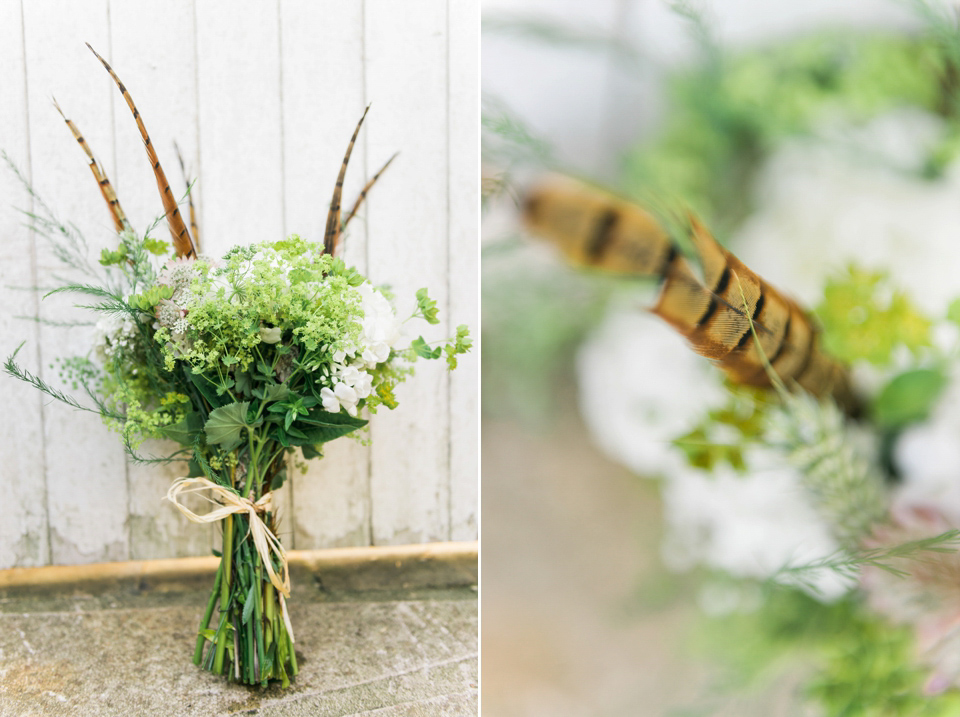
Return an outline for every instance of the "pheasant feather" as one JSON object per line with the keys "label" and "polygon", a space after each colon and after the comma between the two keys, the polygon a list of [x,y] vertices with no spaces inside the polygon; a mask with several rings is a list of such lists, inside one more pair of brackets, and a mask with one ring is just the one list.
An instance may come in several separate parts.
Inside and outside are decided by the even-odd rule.
{"label": "pheasant feather", "polygon": [[200,237],[193,198],[193,192],[182,155],[178,146],[175,141],[174,146],[184,181],[188,191],[187,197],[188,199],[190,223],[190,230],[192,235],[195,251],[199,252],[201,247]]}
{"label": "pheasant feather", "polygon": [[[352,208],[343,221],[341,227],[340,231],[345,230],[349,222],[356,214],[359,208],[369,191],[379,178],[389,166],[399,153],[395,153],[365,185],[359,194]],[[335,245],[334,253],[337,247]]]}
{"label": "pheasant feather", "polygon": [[341,230],[340,222],[342,189],[346,171],[353,148],[363,122],[369,109],[368,105],[359,121],[348,145],[337,180],[330,205],[325,229],[324,244],[325,253],[333,255],[338,243]]}
{"label": "pheasant feather", "polygon": [[153,168],[173,240],[174,247],[178,257],[196,257],[196,252],[188,230],[179,212],[177,204],[146,129],[138,111],[129,93],[110,65],[94,50],[90,44],[86,43],[91,52],[98,58],[115,82],[132,113],[139,129],[150,162]]}
{"label": "pheasant feather", "polygon": [[[555,242],[573,263],[627,275],[657,277],[660,281],[659,297],[651,310],[684,336],[696,352],[715,361],[737,383],[768,387],[771,382],[768,366],[786,383],[795,383],[815,396],[831,396],[844,408],[853,412],[856,406],[846,368],[822,350],[817,326],[807,312],[756,274],[726,249],[692,216],[689,221],[689,233],[702,270],[702,280],[661,225],[649,213],[632,204],[570,180],[542,185],[528,194],[525,205],[525,222],[533,233]],[[758,339],[753,340],[752,323]]]}
{"label": "pheasant feather", "polygon": [[113,188],[102,167],[96,159],[85,139],[73,121],[67,118],[55,99],[53,104],[64,120],[74,137],[85,153],[89,160],[89,166],[98,184],[99,188],[113,219],[116,231],[120,232],[129,227],[129,223]]}

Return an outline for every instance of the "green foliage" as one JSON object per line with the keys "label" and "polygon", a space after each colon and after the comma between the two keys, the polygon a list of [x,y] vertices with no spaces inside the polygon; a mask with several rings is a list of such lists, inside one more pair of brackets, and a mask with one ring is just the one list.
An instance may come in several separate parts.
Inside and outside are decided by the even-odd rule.
{"label": "green foliage", "polygon": [[808,685],[808,692],[825,710],[828,717],[952,717],[960,713],[960,693],[955,691],[933,696],[923,695],[922,688],[928,676],[926,671],[915,663],[916,650],[912,636],[906,628],[898,627],[858,614],[845,627],[842,633],[844,639],[835,641],[829,648],[819,672]]}
{"label": "green foliage", "polygon": [[208,443],[221,446],[225,450],[231,450],[240,444],[243,430],[252,428],[260,423],[248,423],[249,402],[235,402],[217,408],[210,412],[208,420],[204,423],[204,432]]}
{"label": "green foliage", "polygon": [[132,295],[129,299],[129,304],[134,307],[143,311],[152,311],[161,300],[168,300],[172,297],[174,292],[172,287],[163,285],[156,285],[151,287],[138,294]]}
{"label": "green foliage", "polygon": [[300,419],[301,428],[292,428],[280,434],[280,441],[283,445],[304,446],[311,446],[315,448],[320,445],[346,435],[367,425],[367,421],[344,413],[332,413],[318,409],[314,409]]}
{"label": "green foliage", "polygon": [[824,328],[824,345],[827,351],[842,360],[849,362],[864,360],[881,367],[888,365],[897,346],[903,345],[914,352],[930,345],[931,322],[918,310],[903,292],[893,287],[887,273],[863,270],[850,265],[845,273],[831,278],[825,288],[823,301],[817,308],[816,313]]}
{"label": "green foliage", "polygon": [[143,247],[150,253],[156,256],[163,256],[169,253],[170,247],[167,241],[145,237],[143,241]]}
{"label": "green foliage", "polygon": [[770,402],[769,392],[728,384],[730,391],[728,402],[725,406],[709,411],[701,422],[687,434],[675,439],[674,444],[683,452],[690,466],[709,472],[724,463],[741,472],[746,470],[743,453],[747,444],[762,439],[766,426],[766,410]]}
{"label": "green foliage", "polygon": [[456,370],[458,363],[456,356],[467,353],[472,348],[472,339],[469,335],[469,329],[464,323],[457,327],[456,335],[453,341],[447,343],[443,348],[449,370]]}
{"label": "green foliage", "polygon": [[165,426],[161,430],[161,435],[164,437],[186,446],[192,446],[196,437],[203,429],[204,423],[200,415],[197,411],[192,411],[177,423]]}
{"label": "green foliage", "polygon": [[843,414],[833,401],[821,401],[803,391],[792,394],[783,392],[783,407],[769,412],[765,442],[784,451],[789,463],[800,471],[804,488],[840,543],[846,547],[856,546],[887,514],[887,497],[883,477],[867,458],[858,451]]}
{"label": "green foliage", "polygon": [[274,403],[268,407],[268,411],[282,414],[284,418],[284,429],[289,431],[292,423],[299,416],[307,416],[310,408],[318,404],[318,400],[311,396],[302,397],[300,396],[295,396],[281,402]]}
{"label": "green foliage", "polygon": [[427,359],[435,359],[440,357],[442,353],[442,347],[436,347],[432,348],[421,335],[411,342],[411,348],[417,356]]}
{"label": "green foliage", "polygon": [[871,415],[875,423],[882,428],[888,430],[900,429],[911,423],[921,421],[926,418],[947,384],[947,379],[942,370],[933,368],[911,370],[898,374],[883,387],[871,404]]}
{"label": "green foliage", "polygon": [[429,298],[427,288],[421,288],[416,291],[416,297],[419,315],[430,324],[439,324],[437,302]]}
{"label": "green foliage", "polygon": [[763,679],[774,680],[790,666],[813,662],[814,673],[804,690],[808,699],[817,704],[826,717],[951,717],[960,712],[960,693],[953,691],[934,696],[922,694],[928,671],[914,661],[917,652],[909,629],[892,625],[870,615],[857,597],[848,597],[832,603],[823,603],[798,590],[786,588],[766,588],[756,611],[736,613],[705,619],[699,634],[700,647],[721,660],[725,671],[727,689],[739,689]]}
{"label": "green foliage", "polygon": [[126,246],[121,244],[117,250],[113,251],[106,249],[102,249],[99,263],[103,266],[108,266],[119,265],[125,262],[127,258],[127,253]]}
{"label": "green foliage", "polygon": [[[634,149],[626,158],[622,188],[638,198],[652,191],[661,197],[678,198],[701,214],[720,236],[734,228],[750,211],[750,190],[756,171],[767,154],[784,138],[810,132],[821,118],[841,116],[853,121],[866,120],[889,108],[910,105],[942,113],[945,89],[942,81],[946,64],[944,46],[929,37],[904,37],[880,34],[866,35],[823,33],[737,55],[719,49],[699,22],[693,26],[704,51],[701,64],[676,76],[671,83],[672,107],[657,138]],[[933,151],[924,173],[934,177],[960,149],[960,142],[947,141]]]}
{"label": "green foliage", "polygon": [[449,370],[456,370],[458,363],[457,356],[468,352],[472,346],[472,340],[469,335],[469,328],[465,325],[459,325],[455,337],[441,346],[431,346],[421,335],[411,342],[410,351],[416,357],[432,360],[444,356]]}

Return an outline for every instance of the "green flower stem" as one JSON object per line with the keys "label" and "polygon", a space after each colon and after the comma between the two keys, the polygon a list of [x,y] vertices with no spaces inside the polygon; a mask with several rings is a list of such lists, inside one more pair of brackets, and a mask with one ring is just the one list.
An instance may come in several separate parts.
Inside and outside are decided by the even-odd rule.
{"label": "green flower stem", "polygon": [[[221,585],[221,592],[220,609],[222,614],[226,614],[228,610],[230,601],[230,589],[231,563],[233,543],[233,515],[228,515],[225,520],[223,543],[223,551],[221,563],[224,567]],[[221,629],[218,634],[218,638],[214,663],[214,673],[222,675],[223,667],[223,657],[226,645],[226,629]]]}
{"label": "green flower stem", "polygon": [[206,639],[202,632],[208,627],[215,606],[223,575],[223,561],[221,560],[217,570],[214,586],[212,591],[202,620],[200,624],[193,661],[195,665],[200,665],[202,660],[204,646]]}
{"label": "green flower stem", "polygon": [[258,680],[257,670],[257,666],[254,659],[253,649],[254,639],[254,629],[255,621],[251,619],[247,623],[246,667],[246,676],[248,683],[252,684]]}
{"label": "green flower stem", "polygon": [[[261,603],[263,590],[262,573],[262,566],[259,561],[257,564],[257,584],[258,588],[254,593],[255,600],[253,622],[257,625],[256,636],[256,646],[259,669],[254,681],[261,681],[266,687],[267,677],[262,669],[265,659],[262,613],[262,608]],[[274,589],[272,585],[268,583],[266,588],[269,593]]]}
{"label": "green flower stem", "polygon": [[284,627],[284,635],[287,642],[289,656],[291,667],[291,675],[296,676],[298,673],[298,666],[297,664],[294,646],[289,635]]}

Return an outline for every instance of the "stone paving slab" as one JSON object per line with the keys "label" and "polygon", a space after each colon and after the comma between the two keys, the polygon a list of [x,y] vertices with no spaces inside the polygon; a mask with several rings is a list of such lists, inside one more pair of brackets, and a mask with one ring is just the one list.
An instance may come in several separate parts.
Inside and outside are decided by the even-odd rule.
{"label": "stone paving slab", "polygon": [[371,715],[387,717],[477,714],[478,624],[476,590],[471,588],[423,589],[415,591],[331,593],[308,583],[295,589],[289,605],[301,671],[290,689],[249,687],[229,683],[195,667],[191,662],[196,630],[208,593],[204,591],[0,598],[0,717],[142,715],[313,715],[324,717]]}

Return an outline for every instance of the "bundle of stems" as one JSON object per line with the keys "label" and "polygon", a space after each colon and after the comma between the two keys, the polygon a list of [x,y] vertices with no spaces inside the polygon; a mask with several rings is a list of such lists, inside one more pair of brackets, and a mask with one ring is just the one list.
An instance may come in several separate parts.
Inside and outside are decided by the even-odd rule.
{"label": "bundle of stems", "polygon": [[[289,678],[298,672],[293,638],[285,617],[284,596],[270,579],[263,558],[253,542],[249,518],[242,514],[227,515],[222,524],[222,553],[214,584],[199,628],[193,662],[204,669],[242,683],[266,685],[270,679],[280,679],[283,687],[289,686]],[[226,483],[240,496],[255,503],[271,492],[274,481],[283,469],[284,447],[275,441],[253,438],[252,431],[250,445],[237,453],[237,466],[245,466],[246,471],[230,468]],[[262,517],[268,529],[276,536],[277,515],[267,509]],[[273,572],[280,573],[283,567],[273,562]]]}

